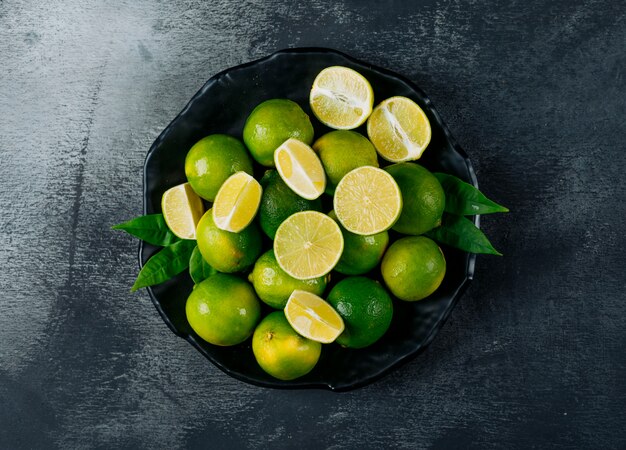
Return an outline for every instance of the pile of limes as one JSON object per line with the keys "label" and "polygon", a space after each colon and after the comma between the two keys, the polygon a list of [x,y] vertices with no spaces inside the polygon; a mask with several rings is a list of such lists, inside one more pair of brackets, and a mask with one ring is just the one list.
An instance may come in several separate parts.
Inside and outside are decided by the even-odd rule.
{"label": "pile of limes", "polygon": [[[186,303],[187,320],[197,335],[211,344],[223,346],[240,344],[252,336],[252,350],[261,368],[278,379],[289,380],[308,374],[317,363],[324,344],[336,343],[354,349],[370,346],[383,336],[392,322],[394,300],[415,301],[429,296],[442,284],[447,264],[437,243],[422,235],[440,224],[446,198],[438,180],[427,169],[411,161],[418,160],[430,142],[431,129],[427,116],[416,103],[405,97],[391,97],[374,106],[374,93],[367,79],[350,68],[335,66],[320,71],[310,91],[310,107],[318,121],[334,130],[316,139],[310,118],[297,103],[283,98],[264,101],[250,113],[243,130],[243,141],[227,135],[213,134],[197,142],[189,151],[184,165],[188,183],[169,189],[162,198],[163,215],[172,232],[182,239],[196,239],[200,255],[216,272],[196,284]],[[367,137],[354,130],[366,123]]]}

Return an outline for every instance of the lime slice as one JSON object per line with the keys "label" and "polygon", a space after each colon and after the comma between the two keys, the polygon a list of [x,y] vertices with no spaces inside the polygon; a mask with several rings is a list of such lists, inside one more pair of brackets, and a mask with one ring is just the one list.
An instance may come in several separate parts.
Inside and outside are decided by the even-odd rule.
{"label": "lime slice", "polygon": [[169,189],[163,194],[161,205],[163,215],[167,225],[174,234],[179,238],[192,240],[196,239],[196,227],[204,212],[204,206],[200,197],[194,192],[189,183],[185,183]]}
{"label": "lime slice", "polygon": [[330,343],[336,340],[339,335],[343,332],[345,326],[342,318],[332,306],[321,298],[316,295],[306,291],[298,290],[294,290],[289,299],[285,308],[285,315],[290,324],[298,334],[312,340],[323,343]]}
{"label": "lime slice", "polygon": [[381,169],[369,166],[362,166],[351,171],[343,177],[337,186],[334,196],[334,210],[337,217],[346,230],[359,235],[371,235],[382,232],[390,228],[397,221],[402,209],[402,197],[399,187],[391,175]]}
{"label": "lime slice", "polygon": [[326,215],[315,211],[303,211],[289,216],[279,227],[276,233],[274,243],[274,251],[279,266],[292,277],[302,280],[315,278],[323,276],[330,272],[337,263],[342,254],[344,243],[340,228],[335,221]]}
{"label": "lime slice", "polygon": [[367,123],[367,134],[381,157],[392,162],[401,162],[419,159],[431,140],[431,126],[425,113],[416,103],[405,97],[397,96],[386,99],[376,106]]}
{"label": "lime slice", "polygon": [[247,227],[254,218],[258,210],[261,201],[262,189],[259,183],[250,175],[245,172],[241,171],[230,176],[221,186],[216,196],[212,209],[213,219],[217,227],[223,230],[237,233]]}
{"label": "lime slice", "polygon": [[317,199],[324,191],[326,186],[326,176],[321,161],[311,147],[296,139],[290,138],[277,148],[274,154],[274,161],[277,169],[281,177],[289,187],[300,196],[306,199],[311,200]]}
{"label": "lime slice", "polygon": [[352,69],[340,66],[332,66],[321,71],[314,80],[309,99],[311,108],[316,117],[324,124],[335,129],[352,129],[361,125],[365,122],[372,111],[374,96],[372,88],[367,79]]}

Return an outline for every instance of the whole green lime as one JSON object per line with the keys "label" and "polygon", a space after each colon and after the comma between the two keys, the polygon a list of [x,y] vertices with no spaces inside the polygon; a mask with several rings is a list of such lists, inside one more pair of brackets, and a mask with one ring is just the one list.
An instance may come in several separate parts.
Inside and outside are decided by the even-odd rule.
{"label": "whole green lime", "polygon": [[276,378],[283,380],[292,380],[307,374],[314,368],[319,359],[321,352],[321,344],[301,336],[293,330],[282,311],[276,311],[266,316],[257,327],[253,334],[252,347],[256,360],[264,371]]}
{"label": "whole green lime", "polygon": [[337,338],[337,342],[343,346],[351,348],[362,348],[371,345],[381,338],[390,326],[393,314],[393,306],[392,299],[384,288],[376,281],[363,277],[348,277],[336,284],[329,294],[327,300],[343,318],[345,326],[344,332]]}
{"label": "whole green lime", "polygon": [[360,235],[347,231],[338,220],[333,210],[327,215],[337,222],[341,230],[344,240],[344,249],[340,259],[334,269],[338,272],[347,275],[359,275],[367,273],[378,265],[382,258],[389,241],[389,235],[387,231],[368,236]]}
{"label": "whole green lime", "polygon": [[253,285],[258,296],[263,302],[272,307],[278,309],[284,309],[289,298],[293,291],[297,289],[307,291],[315,294],[321,296],[325,290],[329,276],[322,277],[306,280],[299,280],[292,277],[285,272],[278,264],[273,249],[270,249],[262,255],[257,260],[252,271],[249,276],[249,280]]}
{"label": "whole green lime", "polygon": [[409,301],[416,301],[427,297],[437,290],[444,278],[446,271],[446,263],[443,253],[435,242],[425,236],[412,236],[399,239],[392,244],[384,255],[381,265],[381,273],[385,283],[394,296],[402,300]]}
{"label": "whole green lime", "polygon": [[219,229],[215,224],[211,208],[203,216],[199,222],[196,231],[198,248],[202,256],[210,266],[219,271],[229,273],[243,271],[253,264],[262,251],[262,238],[260,230],[256,224],[252,223],[239,233],[235,233]]}
{"label": "whole green lime", "polygon": [[233,275],[216,273],[195,286],[186,303],[186,313],[187,319],[193,330],[204,340],[214,345],[227,346],[239,344],[251,336],[260,318],[261,310],[260,304],[251,285],[244,280]]}
{"label": "whole green lime", "polygon": [[290,138],[295,138],[309,145],[312,143],[314,135],[313,127],[308,116],[297,103],[287,99],[271,99],[259,104],[248,117],[244,126],[243,137],[245,143],[253,157],[259,164],[270,167],[275,167],[273,155],[275,150],[285,141]]}
{"label": "whole green lime", "polygon": [[336,130],[328,133],[322,136],[313,144],[313,148],[317,153],[321,160],[327,176],[327,185],[326,192],[330,194],[334,193],[335,188],[343,176],[355,168],[363,166],[370,166],[379,167],[376,150],[372,143],[365,137],[357,132],[344,130]]}
{"label": "whole green lime", "polygon": [[185,170],[186,176],[193,189],[200,197],[212,202],[222,184],[229,176],[238,171],[243,171],[253,175],[253,168],[252,161],[244,145],[236,138],[222,134],[213,134],[198,141],[188,152],[185,161]]}
{"label": "whole green lime", "polygon": [[400,216],[392,229],[404,234],[420,235],[440,225],[445,205],[445,194],[437,178],[425,168],[415,163],[406,162],[389,166],[384,169],[396,180],[402,194],[403,206]]}
{"label": "whole green lime", "polygon": [[260,182],[263,188],[263,192],[258,214],[260,226],[267,236],[273,239],[279,226],[286,218],[295,213],[308,210],[321,211],[322,207],[321,198],[313,200],[308,200],[301,197],[288,187],[282,179],[276,170],[268,170],[263,177]]}

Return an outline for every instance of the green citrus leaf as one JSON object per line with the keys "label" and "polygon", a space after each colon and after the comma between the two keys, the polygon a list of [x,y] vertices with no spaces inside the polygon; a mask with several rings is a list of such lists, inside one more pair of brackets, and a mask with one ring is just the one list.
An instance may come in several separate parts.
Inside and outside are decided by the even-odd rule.
{"label": "green citrus leaf", "polygon": [[173,244],[164,248],[150,258],[142,268],[131,290],[133,292],[141,288],[158,284],[163,282],[183,272],[189,265],[190,257],[194,248],[196,245],[196,241],[190,240],[181,240]]}
{"label": "green citrus leaf", "polygon": [[212,267],[205,261],[200,252],[197,246],[193,250],[190,258],[189,265],[189,271],[192,279],[196,285],[218,271]]}
{"label": "green citrus leaf", "polygon": [[134,236],[150,244],[160,246],[168,246],[180,240],[169,229],[162,214],[153,214],[141,216],[124,223],[112,226],[112,229],[121,230],[125,231]]}
{"label": "green citrus leaf", "polygon": [[509,212],[508,208],[498,204],[489,199],[476,188],[473,186],[452,175],[441,173],[432,173],[439,181],[443,188],[446,198],[445,211],[449,213],[461,215],[474,215],[495,213],[502,212]]}
{"label": "green citrus leaf", "polygon": [[502,256],[491,244],[482,231],[476,227],[472,221],[462,216],[455,215],[444,213],[441,225],[425,234],[432,239],[446,245],[471,253],[490,254]]}

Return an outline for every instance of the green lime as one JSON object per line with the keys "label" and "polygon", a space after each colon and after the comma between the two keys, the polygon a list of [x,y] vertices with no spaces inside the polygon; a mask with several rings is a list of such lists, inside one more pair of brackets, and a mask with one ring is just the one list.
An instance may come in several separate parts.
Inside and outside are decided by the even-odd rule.
{"label": "green lime", "polygon": [[270,167],[274,167],[274,151],[289,138],[294,138],[308,145],[312,143],[314,135],[313,127],[308,116],[297,103],[287,99],[271,99],[259,104],[248,117],[244,126],[243,137],[245,143],[253,157],[259,164]]}
{"label": "green lime", "polygon": [[268,305],[277,309],[283,309],[286,305],[287,301],[294,290],[301,290],[310,292],[319,296],[322,295],[326,287],[329,275],[322,277],[306,280],[299,280],[292,277],[285,272],[278,264],[273,249],[270,249],[262,255],[257,260],[252,271],[249,276],[249,280],[253,285],[256,292],[259,298]]}
{"label": "green lime", "polygon": [[413,235],[420,235],[440,225],[445,204],[445,194],[437,178],[426,169],[416,163],[406,162],[389,166],[384,169],[396,180],[402,194],[403,208],[399,218],[392,229],[401,233]]}
{"label": "green lime", "polygon": [[276,378],[283,380],[292,380],[307,374],[313,369],[319,359],[321,352],[321,343],[300,336],[291,326],[282,311],[276,311],[266,316],[257,327],[253,334],[252,347],[256,360],[264,371]]}
{"label": "green lime", "polygon": [[198,248],[203,257],[210,266],[221,272],[231,273],[244,270],[253,264],[262,251],[262,238],[260,230],[256,224],[252,223],[240,232],[235,233],[219,229],[215,224],[211,208],[203,216],[198,224],[196,231]]}
{"label": "green lime", "polygon": [[235,345],[244,341],[253,333],[254,329],[260,318],[261,309],[260,304],[251,285],[244,280],[233,275],[216,273],[195,286],[186,303],[186,313],[187,319],[193,330],[204,340],[214,345],[225,346]]}
{"label": "green lime", "polygon": [[258,214],[260,226],[267,236],[273,239],[279,226],[286,218],[295,213],[308,210],[321,211],[322,207],[321,198],[314,200],[308,200],[301,197],[288,187],[276,170],[267,170],[260,182],[263,188],[263,192]]}
{"label": "green lime", "polygon": [[252,175],[253,169],[252,161],[244,145],[236,138],[222,134],[213,134],[198,141],[188,152],[185,161],[185,171],[187,178],[193,189],[200,197],[212,202],[224,181],[231,175],[240,170]]}
{"label": "green lime", "polygon": [[370,166],[379,167],[376,150],[373,145],[367,138],[355,131],[338,130],[330,132],[322,136],[313,144],[313,148],[318,154],[324,167],[327,177],[327,183],[326,192],[332,194],[343,176],[355,168],[363,166]]}
{"label": "green lime", "polygon": [[345,325],[345,330],[336,341],[343,346],[351,348],[361,348],[369,346],[382,337],[390,326],[393,314],[393,306],[392,299],[383,287],[377,282],[365,277],[348,277],[336,284],[329,294],[327,300],[343,318]]}
{"label": "green lime", "polygon": [[389,235],[387,231],[368,236],[355,234],[346,230],[338,221],[333,210],[328,215],[337,222],[341,230],[344,240],[344,249],[341,257],[334,269],[338,272],[347,275],[359,275],[367,273],[378,265],[382,258],[389,241]]}
{"label": "green lime", "polygon": [[446,269],[446,263],[443,253],[435,242],[424,236],[412,236],[399,239],[392,244],[384,255],[381,265],[381,273],[388,288],[397,298],[407,301],[415,301],[420,300],[432,294],[440,285],[445,275]]}

